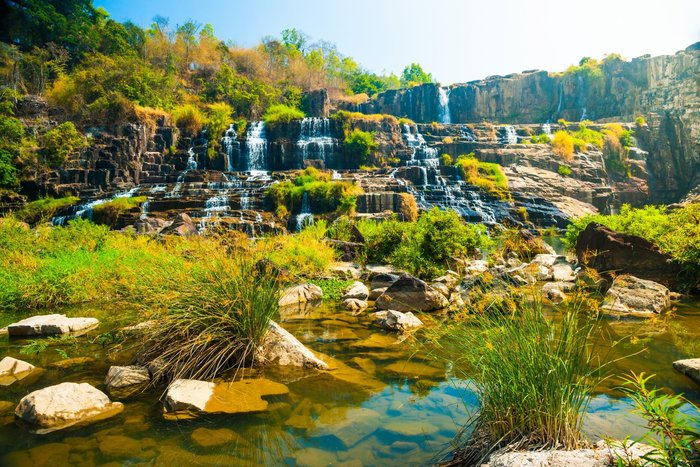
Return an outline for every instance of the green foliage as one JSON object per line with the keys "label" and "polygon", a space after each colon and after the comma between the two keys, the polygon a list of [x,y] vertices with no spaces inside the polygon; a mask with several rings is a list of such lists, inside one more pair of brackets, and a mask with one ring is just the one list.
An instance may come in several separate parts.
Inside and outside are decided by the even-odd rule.
{"label": "green foliage", "polygon": [[18,171],[13,162],[14,162],[15,156],[10,152],[0,147],[0,188],[14,188],[19,184]]}
{"label": "green foliage", "polygon": [[289,123],[295,120],[301,120],[306,116],[301,110],[282,104],[277,104],[269,107],[263,117],[266,125],[272,127],[278,124],[282,124]]}
{"label": "green foliage", "polygon": [[359,166],[369,164],[373,153],[378,148],[378,144],[374,139],[374,134],[356,128],[350,132],[347,132],[343,143],[344,149],[357,164]]}
{"label": "green foliage", "polygon": [[77,197],[70,196],[56,199],[47,197],[28,203],[19,210],[14,215],[17,219],[32,225],[40,222],[47,221],[52,217],[60,210],[76,204],[80,200]]}
{"label": "green foliage", "polygon": [[586,82],[590,84],[601,84],[606,76],[601,66],[601,62],[590,57],[583,57],[580,61],[578,66],[574,65],[570,66],[565,72],[565,76],[581,77]]}
{"label": "green foliage", "polygon": [[556,320],[546,317],[538,297],[524,301],[512,312],[495,309],[488,313],[477,314],[470,320],[449,325],[436,333],[432,340],[438,357],[450,360],[455,376],[461,379],[472,381],[478,395],[480,404],[478,415],[470,421],[471,434],[458,458],[466,465],[480,465],[484,457],[494,450],[516,442],[520,449],[539,448],[577,449],[584,443],[581,433],[584,415],[591,399],[593,390],[602,377],[589,339],[598,325],[593,318],[580,315],[577,302],[567,306]]}
{"label": "green foliage", "polygon": [[429,279],[441,275],[454,260],[467,257],[490,245],[484,225],[465,224],[458,214],[452,210],[444,211],[434,208],[419,217],[417,222],[400,222],[396,220],[389,220],[381,222],[367,221],[360,222],[356,225],[366,240],[367,262],[372,263],[388,263],[421,277]]}
{"label": "green foliage", "polygon": [[353,280],[346,280],[335,278],[330,278],[328,279],[314,279],[309,282],[316,285],[322,289],[324,299],[335,300],[341,300],[344,290],[354,282]]}
{"label": "green foliage", "polygon": [[501,169],[500,165],[494,163],[482,162],[475,158],[473,153],[466,155],[462,155],[458,157],[455,165],[460,168],[462,178],[468,183],[496,196],[501,199],[505,199],[509,197],[508,181]]}
{"label": "green foliage", "polygon": [[[671,396],[663,393],[658,389],[650,389],[647,384],[655,375],[645,377],[645,373],[636,374],[632,372],[624,381],[621,391],[631,398],[635,406],[634,411],[646,419],[649,429],[642,441],[650,445],[655,449],[642,457],[651,465],[667,467],[681,467],[695,465],[700,461],[700,447],[696,444],[700,438],[700,433],[697,422],[700,412],[697,407],[680,395]],[[680,409],[685,405],[690,405],[696,413],[696,417],[684,414]]]}
{"label": "green foliage", "polygon": [[232,67],[224,63],[213,79],[207,82],[204,93],[208,101],[223,101],[229,104],[241,114],[251,116],[257,116],[262,115],[264,109],[272,105],[280,99],[281,94],[280,90],[260,80],[250,78],[236,72]]}
{"label": "green foliage", "polygon": [[448,166],[453,165],[455,161],[454,160],[452,156],[448,154],[441,154],[440,159],[441,165]]}
{"label": "green foliage", "polygon": [[570,166],[566,165],[559,165],[557,170],[560,175],[567,177],[571,175],[572,173]]}
{"label": "green foliage", "polygon": [[545,144],[550,142],[550,140],[549,136],[543,133],[542,134],[536,135],[532,135],[530,139],[530,142],[534,144],[539,144],[537,143]]}
{"label": "green foliage", "polygon": [[619,214],[609,216],[597,214],[574,219],[568,227],[563,241],[570,249],[574,249],[579,235],[591,221],[605,225],[614,230],[642,237],[650,241],[685,265],[696,268],[700,267],[700,211],[700,203],[695,203],[669,212],[663,207],[647,206],[637,209],[633,208],[628,205],[623,205]]}
{"label": "green foliage", "polygon": [[207,120],[208,132],[207,134],[210,142],[209,149],[211,157],[212,155],[211,151],[215,151],[219,148],[221,137],[233,122],[233,108],[229,105],[220,101],[219,103],[210,104],[207,108]]}
{"label": "green foliage", "polygon": [[646,123],[644,116],[640,116],[642,115],[639,116],[635,118],[635,122],[638,127],[641,127],[647,124]]}
{"label": "green foliage", "polygon": [[138,197],[119,197],[105,203],[97,205],[93,209],[93,221],[98,224],[114,226],[118,220],[119,216],[129,211],[140,211],[140,205],[147,201],[147,196],[140,196]]}
{"label": "green foliage", "polygon": [[315,226],[314,228],[307,228],[297,234],[272,237],[266,239],[261,242],[260,247],[263,255],[279,267],[289,272],[292,276],[309,278],[316,277],[325,273],[331,264],[335,261],[337,254],[334,248],[327,243],[318,231],[322,230]]}
{"label": "green foliage", "polygon": [[405,87],[409,87],[421,84],[433,82],[433,78],[430,73],[426,73],[418,63],[412,63],[406,66],[403,71],[400,80],[401,86]]}
{"label": "green foliage", "polygon": [[354,208],[356,197],[364,191],[352,182],[331,180],[331,172],[321,172],[312,167],[308,167],[299,173],[294,182],[288,181],[273,184],[267,191],[267,195],[276,209],[280,205],[284,205],[288,212],[299,212],[304,194],[306,193],[311,206],[316,213],[338,211],[342,213],[346,213]]}
{"label": "green foliage", "polygon": [[69,121],[61,124],[44,134],[40,139],[40,153],[47,164],[51,166],[58,166],[64,163],[70,154],[87,146],[87,140],[83,135],[78,132],[73,123]]}
{"label": "green foliage", "polygon": [[196,137],[199,132],[204,128],[206,122],[206,118],[200,110],[195,106],[191,104],[188,104],[175,108],[172,113],[176,126],[186,135],[192,137]]}

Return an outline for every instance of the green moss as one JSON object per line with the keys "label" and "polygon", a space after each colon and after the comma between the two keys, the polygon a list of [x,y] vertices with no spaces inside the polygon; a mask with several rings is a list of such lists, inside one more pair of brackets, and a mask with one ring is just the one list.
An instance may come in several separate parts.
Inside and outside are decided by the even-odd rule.
{"label": "green moss", "polygon": [[314,279],[309,282],[316,285],[322,289],[324,299],[336,300],[340,300],[344,290],[354,282],[353,280],[345,280],[334,278],[328,279]]}
{"label": "green moss", "polygon": [[98,224],[113,226],[121,215],[130,211],[140,211],[140,205],[147,201],[147,196],[140,196],[138,197],[121,197],[102,204],[98,205],[93,208],[93,221]]}

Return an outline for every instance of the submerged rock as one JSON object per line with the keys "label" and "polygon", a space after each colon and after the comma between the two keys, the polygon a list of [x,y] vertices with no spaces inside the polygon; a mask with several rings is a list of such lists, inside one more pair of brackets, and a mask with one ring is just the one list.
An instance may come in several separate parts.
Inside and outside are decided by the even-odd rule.
{"label": "submerged rock", "polygon": [[403,313],[395,310],[387,310],[374,313],[375,320],[375,324],[387,330],[399,332],[404,332],[423,325],[422,321],[415,316],[412,312]]}
{"label": "submerged rock", "polygon": [[270,364],[285,365],[325,370],[328,369],[328,365],[317,357],[307,348],[302,344],[290,333],[273,321],[270,321],[269,328],[261,344],[257,349],[254,357],[256,365],[262,366]]}
{"label": "submerged rock", "polygon": [[117,399],[121,399],[129,397],[142,391],[149,383],[151,379],[148,369],[140,366],[111,366],[105,380],[105,385],[110,396]]}
{"label": "submerged rock", "polygon": [[694,381],[698,384],[700,384],[700,358],[695,358],[693,359],[688,359],[680,360],[673,362],[673,367],[678,371],[684,374]]}
{"label": "submerged rock", "polygon": [[575,288],[575,284],[572,282],[550,282],[543,285],[542,290],[543,294],[551,301],[555,304],[558,304],[562,302],[566,299],[566,293],[573,291]]}
{"label": "submerged rock", "polygon": [[352,447],[371,434],[377,429],[377,423],[381,417],[376,411],[366,408],[354,408],[336,407],[323,412],[316,421],[316,429],[310,433],[311,438],[332,437],[336,439],[347,449]]}
{"label": "submerged rock", "polygon": [[15,410],[15,415],[27,423],[41,427],[38,432],[46,432],[65,428],[72,425],[92,422],[115,415],[123,410],[123,405],[118,402],[111,402],[107,395],[87,383],[74,383],[66,382],[35,391],[22,398]]}
{"label": "submerged rock", "polygon": [[322,299],[323,295],[323,292],[321,288],[313,284],[307,283],[288,288],[283,291],[279,300],[279,306],[284,307]]}
{"label": "submerged rock", "polygon": [[359,281],[355,281],[349,286],[345,289],[342,298],[344,299],[348,299],[367,300],[369,294],[369,290],[366,285]]}
{"label": "submerged rock", "polygon": [[348,298],[342,301],[342,306],[346,309],[354,313],[358,313],[365,310],[368,306],[368,303],[366,301],[354,298]]}
{"label": "submerged rock", "polygon": [[7,333],[11,336],[24,336],[45,335],[66,334],[90,330],[98,326],[99,322],[96,318],[69,318],[61,314],[44,315],[34,316],[9,325]]}
{"label": "submerged rock", "polygon": [[165,410],[170,413],[179,412],[224,413],[228,414],[258,412],[267,410],[268,402],[262,399],[263,396],[280,395],[288,394],[289,390],[285,385],[263,378],[238,381],[228,383],[217,383],[199,380],[183,379],[175,380],[169,387],[165,396]]}
{"label": "submerged rock", "polygon": [[638,278],[630,275],[623,275],[615,278],[614,282],[606,295],[601,308],[614,314],[629,315],[636,315],[647,316],[664,312],[670,307],[670,291],[664,286],[655,282]]}
{"label": "submerged rock", "polygon": [[593,449],[561,450],[529,451],[509,451],[505,449],[495,452],[482,467],[510,467],[514,466],[535,467],[609,467],[617,465],[618,458],[640,463],[639,465],[651,465],[641,458],[653,449],[648,445],[637,443],[630,443],[623,449],[620,442],[620,447],[609,447],[602,441],[595,445]]}
{"label": "submerged rock", "polygon": [[368,297],[368,300],[374,301],[378,298],[386,291],[388,287],[382,287],[384,288],[380,288],[372,289]]}
{"label": "submerged rock", "polygon": [[0,386],[8,386],[15,382],[25,378],[34,371],[35,367],[30,363],[10,357],[4,357],[0,362]]}
{"label": "submerged rock", "polygon": [[447,298],[440,292],[431,287],[423,281],[407,274],[405,274],[395,282],[376,300],[375,305],[380,310],[386,310],[391,309],[404,312],[409,311],[432,311],[447,308],[449,305]]}

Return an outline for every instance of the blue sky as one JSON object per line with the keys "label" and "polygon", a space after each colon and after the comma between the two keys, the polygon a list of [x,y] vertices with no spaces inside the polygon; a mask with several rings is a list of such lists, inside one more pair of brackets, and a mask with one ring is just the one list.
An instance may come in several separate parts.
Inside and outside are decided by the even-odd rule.
{"label": "blue sky", "polygon": [[278,35],[284,28],[295,27],[315,38],[334,42],[342,54],[351,56],[370,71],[399,73],[407,63],[418,62],[444,84],[472,80],[495,74],[505,74],[530,69],[561,71],[584,56],[602,57],[605,53],[616,52],[628,58],[646,54],[656,55],[670,54],[700,40],[700,0],[589,0],[585,1],[523,0],[458,1],[436,0],[356,0],[348,1],[298,0],[294,1],[274,0],[94,0],[95,6],[102,6],[118,21],[130,20],[147,27],[156,14],[168,17],[172,26],[191,18],[202,23],[211,23],[218,37],[246,46],[255,45],[264,35]]}

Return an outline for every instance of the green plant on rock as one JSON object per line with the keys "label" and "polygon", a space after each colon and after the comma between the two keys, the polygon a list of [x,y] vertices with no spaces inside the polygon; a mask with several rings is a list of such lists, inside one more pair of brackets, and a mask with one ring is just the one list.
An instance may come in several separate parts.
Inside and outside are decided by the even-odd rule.
{"label": "green plant on rock", "polygon": [[347,133],[343,142],[343,147],[346,152],[358,166],[369,164],[374,152],[378,147],[378,143],[374,140],[374,135],[370,132],[365,131],[355,128],[355,129]]}
{"label": "green plant on rock", "polygon": [[79,197],[70,196],[60,198],[44,198],[28,203],[13,215],[18,219],[33,225],[43,221],[47,221],[52,217],[60,210],[76,204],[79,200]]}
{"label": "green plant on rock", "polygon": [[78,132],[75,126],[72,122],[65,122],[52,129],[45,133],[40,139],[40,153],[44,161],[51,166],[58,166],[64,163],[70,154],[87,146],[88,143],[86,138]]}
{"label": "green plant on rock", "polygon": [[351,280],[346,280],[335,278],[331,278],[327,279],[313,279],[309,282],[316,285],[322,289],[324,299],[336,300],[340,300],[343,294],[343,291],[355,281]]}
{"label": "green plant on rock", "polygon": [[591,399],[593,390],[601,379],[601,367],[590,339],[599,324],[595,318],[580,315],[578,303],[570,303],[562,313],[560,319],[554,320],[546,316],[539,298],[535,296],[520,303],[515,310],[500,311],[492,309],[489,313],[475,315],[469,320],[452,324],[436,333],[431,341],[437,357],[449,360],[457,377],[472,381],[479,399],[478,413],[468,422],[469,438],[464,440],[454,460],[464,465],[479,465],[491,452],[504,446],[516,444],[518,449],[539,448],[578,449],[583,443],[581,429],[586,411]]}
{"label": "green plant on rock", "polygon": [[467,183],[476,186],[489,193],[503,200],[509,198],[508,181],[499,164],[479,161],[472,153],[466,155],[462,155],[457,158],[455,165],[460,169],[462,177]]}
{"label": "green plant on rock", "polygon": [[209,140],[208,154],[210,158],[214,156],[217,150],[219,149],[221,137],[233,122],[232,113],[233,115],[233,108],[226,103],[218,102],[207,106],[207,123],[208,131],[207,135]]}
{"label": "green plant on rock", "polygon": [[120,216],[130,211],[135,212],[140,212],[140,206],[147,201],[147,196],[140,196],[138,197],[119,197],[105,203],[98,205],[93,208],[93,221],[96,223],[110,226],[114,226]]}
{"label": "green plant on rock", "polygon": [[178,107],[173,110],[173,118],[176,125],[186,136],[192,137],[196,137],[199,132],[203,129],[206,123],[206,118],[202,112],[195,106],[191,104],[187,104],[182,106]]}
{"label": "green plant on rock", "polygon": [[[646,385],[655,375],[645,376],[644,372],[637,374],[633,372],[626,377],[620,390],[633,400],[635,407],[634,411],[642,416],[647,422],[649,431],[642,440],[650,445],[655,449],[641,457],[650,464],[665,467],[689,467],[700,463],[700,431],[697,422],[700,411],[696,406],[680,395],[673,396],[661,393],[660,389],[651,389]],[[690,405],[691,409],[696,413],[696,417],[682,413],[681,408],[686,405]]]}
{"label": "green plant on rock", "polygon": [[277,104],[269,107],[266,111],[263,118],[265,124],[273,128],[275,125],[289,123],[295,120],[302,120],[306,115],[299,109],[282,104]]}
{"label": "green plant on rock", "polygon": [[557,172],[561,175],[565,177],[571,176],[572,172],[570,166],[566,165],[559,165],[558,168]]}

